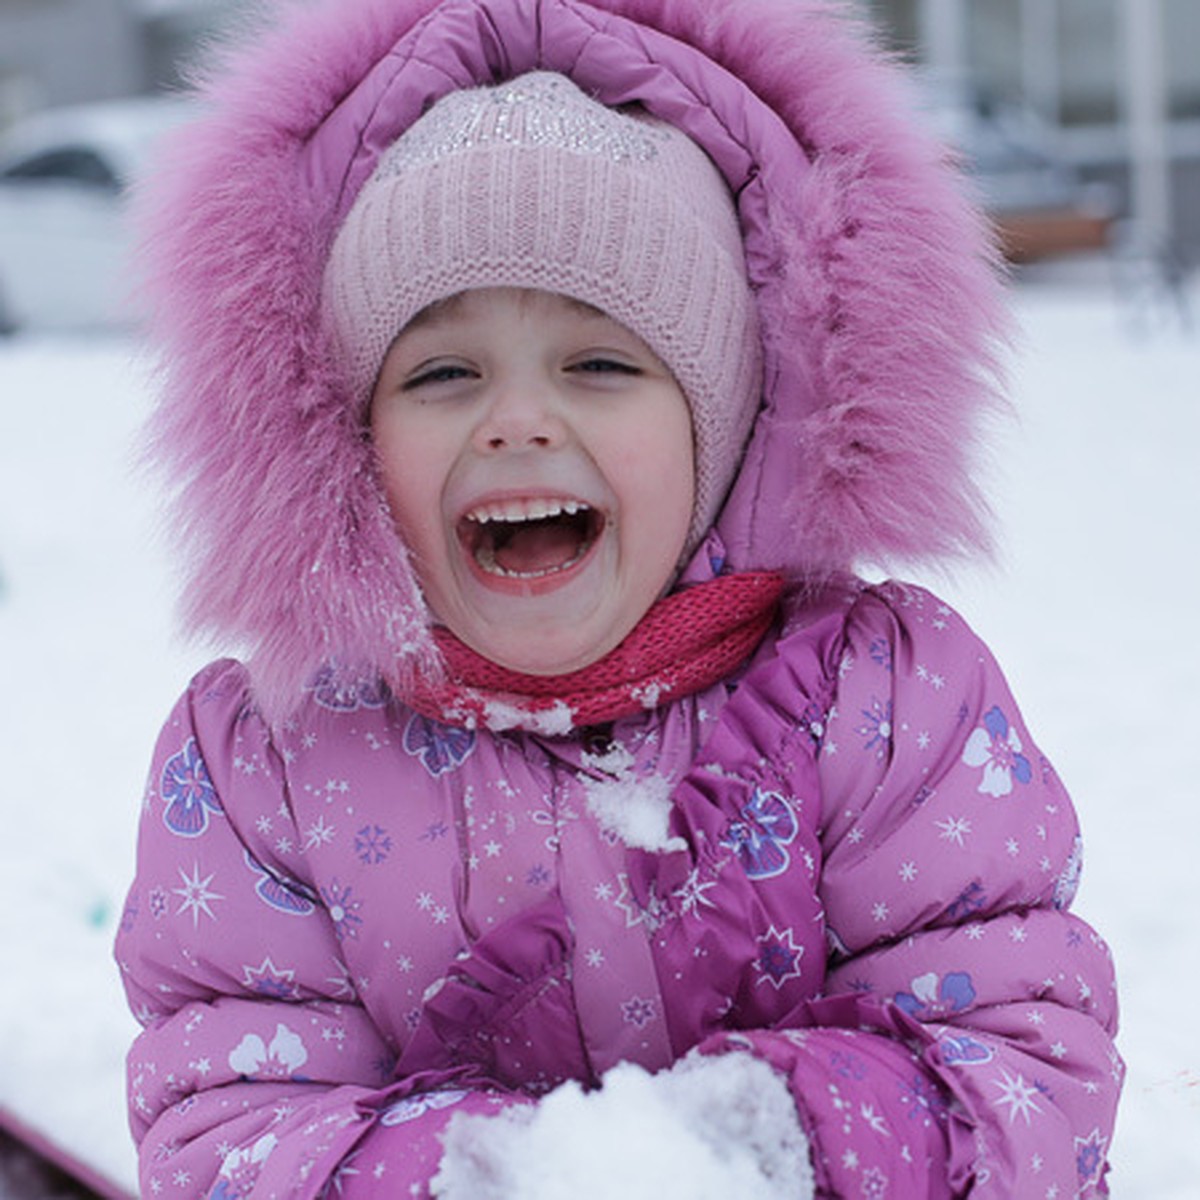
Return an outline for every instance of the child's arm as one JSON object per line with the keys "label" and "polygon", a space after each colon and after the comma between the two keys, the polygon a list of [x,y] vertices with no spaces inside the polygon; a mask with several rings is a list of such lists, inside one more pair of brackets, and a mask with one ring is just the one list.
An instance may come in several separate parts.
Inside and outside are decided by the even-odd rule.
{"label": "child's arm", "polygon": [[393,1082],[394,1051],[356,997],[356,983],[347,973],[327,900],[286,867],[304,837],[293,821],[280,762],[262,723],[246,704],[243,671],[227,662],[202,671],[169,718],[155,751],[141,822],[137,873],[115,948],[131,1004],[144,1029],[129,1054],[131,1124],[140,1148],[140,1176],[143,1195],[242,1197],[276,1195],[308,1200],[336,1177],[339,1195],[407,1195],[409,1183],[432,1175],[441,1151],[438,1134],[453,1112],[495,1111],[509,1101],[483,1080],[442,1077]]}
{"label": "child's arm", "polygon": [[1117,1005],[1110,957],[1101,939],[1067,911],[1079,874],[1078,828],[1072,806],[1052,768],[1033,745],[997,665],[957,615],[923,591],[889,586],[864,594],[850,614],[833,705],[817,750],[822,789],[822,898],[833,951],[824,1000],[804,1006],[783,1023],[803,1032],[721,1035],[705,1049],[749,1047],[790,1075],[823,1186],[833,1195],[1060,1197],[1099,1191],[1123,1068],[1112,1044]]}

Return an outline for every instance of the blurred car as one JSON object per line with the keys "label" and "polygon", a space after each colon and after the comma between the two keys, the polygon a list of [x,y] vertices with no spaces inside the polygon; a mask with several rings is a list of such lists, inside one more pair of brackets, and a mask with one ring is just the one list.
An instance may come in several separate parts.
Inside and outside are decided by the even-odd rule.
{"label": "blurred car", "polygon": [[188,117],[190,104],[170,97],[143,97],[41,111],[15,123],[0,136],[0,330],[74,331],[121,328],[135,319],[130,298],[129,237],[125,219],[129,186],[144,166],[154,142]]}

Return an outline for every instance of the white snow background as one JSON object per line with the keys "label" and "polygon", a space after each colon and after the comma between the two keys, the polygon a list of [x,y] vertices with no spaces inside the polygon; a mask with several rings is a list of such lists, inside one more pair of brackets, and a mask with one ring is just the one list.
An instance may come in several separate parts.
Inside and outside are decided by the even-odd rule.
{"label": "white snow background", "polygon": [[[1200,1188],[1200,809],[1196,789],[1200,694],[1200,470],[1200,336],[1169,325],[1136,336],[1106,281],[1081,282],[1023,281],[1015,296],[1026,337],[1015,358],[1013,394],[1020,421],[1004,436],[995,495],[1005,543],[1001,565],[947,579],[921,578],[963,609],[1004,663],[1033,734],[1066,780],[1081,813],[1088,859],[1077,909],[1107,937],[1117,958],[1123,1001],[1121,1047],[1130,1069],[1112,1157],[1115,1197],[1184,1200]],[[131,871],[143,776],[159,725],[202,657],[171,640],[171,580],[154,533],[156,497],[130,470],[130,442],[149,402],[147,371],[128,341],[16,339],[0,345],[0,987],[0,1102],[134,1190],[134,1158],[124,1121],[122,1058],[135,1027],[126,1012],[109,950]]]}

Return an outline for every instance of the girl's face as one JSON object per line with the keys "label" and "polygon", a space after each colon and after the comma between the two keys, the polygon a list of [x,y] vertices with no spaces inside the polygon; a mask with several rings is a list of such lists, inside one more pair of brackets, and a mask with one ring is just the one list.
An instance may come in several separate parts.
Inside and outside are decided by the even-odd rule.
{"label": "girl's face", "polygon": [[371,401],[371,429],[392,514],[412,554],[424,594],[436,618],[471,648],[498,664],[529,674],[554,675],[579,669],[601,658],[624,639],[673,578],[686,538],[693,508],[693,455],[690,410],[671,373],[637,335],[599,311],[557,294],[510,287],[468,291],[423,311],[400,333],[385,358]]}

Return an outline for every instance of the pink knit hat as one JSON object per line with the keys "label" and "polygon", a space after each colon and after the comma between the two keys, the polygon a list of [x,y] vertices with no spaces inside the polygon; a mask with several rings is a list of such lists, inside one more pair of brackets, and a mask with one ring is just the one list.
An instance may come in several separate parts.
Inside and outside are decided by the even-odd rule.
{"label": "pink knit hat", "polygon": [[696,496],[688,547],[693,549],[715,518],[733,477],[761,395],[761,359],[754,298],[747,280],[740,229],[728,187],[714,165],[693,141],[672,126],[643,114],[606,108],[558,73],[534,72],[497,86],[459,90],[440,100],[386,150],[336,235],[325,272],[323,302],[336,345],[344,358],[354,395],[366,403],[391,341],[417,313],[436,301],[471,288],[509,285],[557,292],[596,306],[640,336],[670,369],[690,402],[696,457]]}

